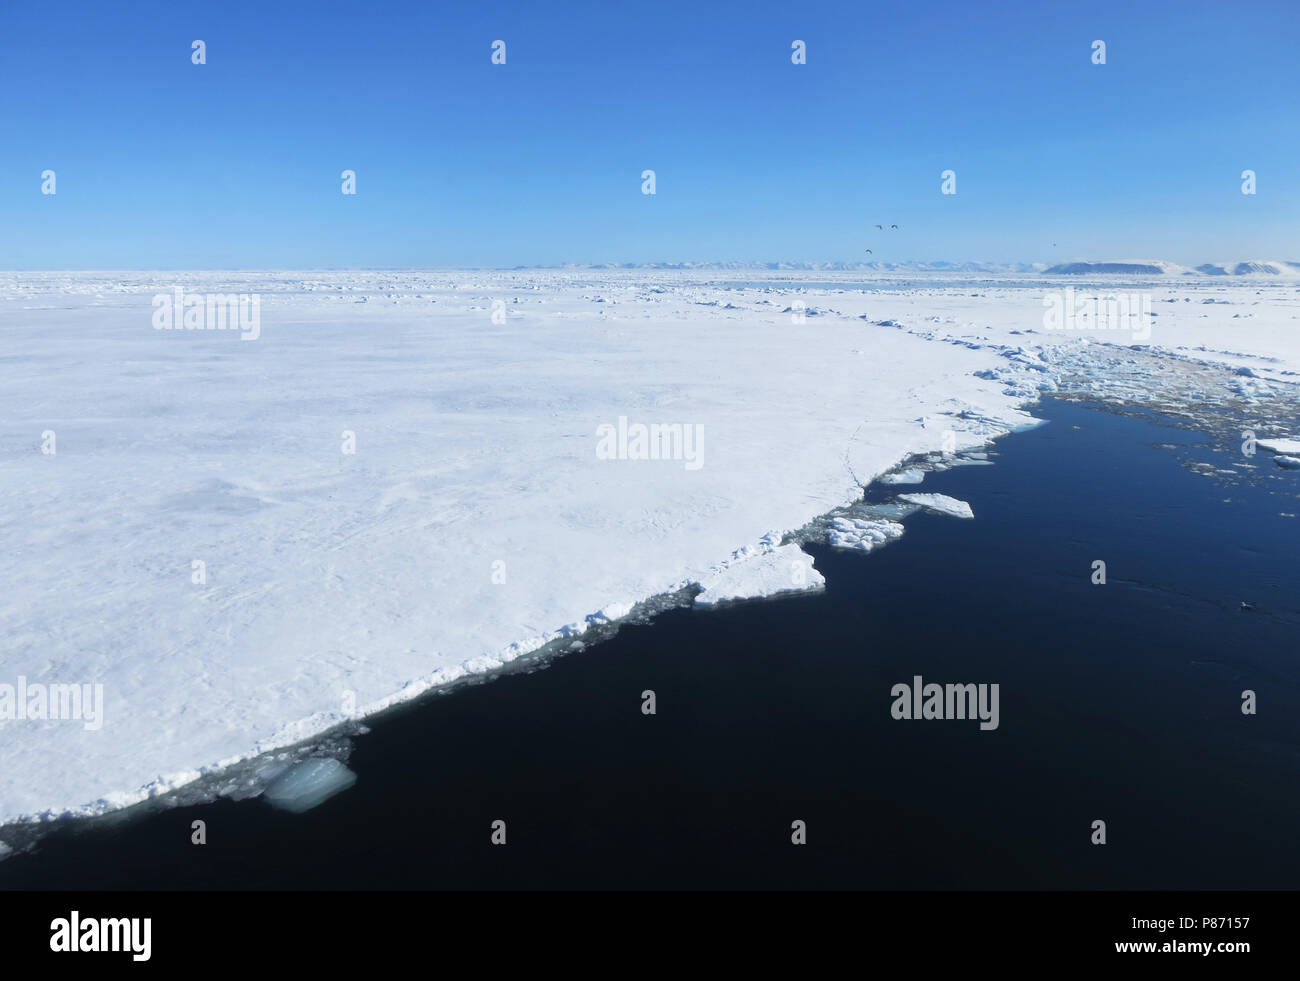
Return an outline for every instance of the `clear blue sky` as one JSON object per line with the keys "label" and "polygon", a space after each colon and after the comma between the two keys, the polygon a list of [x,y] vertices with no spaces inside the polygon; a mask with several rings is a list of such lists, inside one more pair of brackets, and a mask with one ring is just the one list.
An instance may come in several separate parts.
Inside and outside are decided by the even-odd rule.
{"label": "clear blue sky", "polygon": [[[6,3],[0,26],[0,268],[202,268],[475,266],[699,260],[859,260],[868,246],[882,260],[1165,258],[1185,262],[1251,257],[1300,259],[1300,2],[812,2],[674,2],[365,2],[63,3]],[[957,171],[957,196],[940,195],[940,171]],[[1239,174],[1257,171],[1258,195],[1241,195]],[[339,193],[344,168],[357,171],[357,196]],[[641,195],[641,171],[657,171],[657,195]],[[490,64],[490,43],[507,41],[507,65]],[[806,40],[808,64],[791,65],[792,40]],[[207,65],[190,64],[192,40],[207,42]],[[1090,63],[1092,40],[1107,41],[1107,65]],[[57,172],[57,195],[40,194],[40,173]],[[874,224],[903,226],[884,238]]]}

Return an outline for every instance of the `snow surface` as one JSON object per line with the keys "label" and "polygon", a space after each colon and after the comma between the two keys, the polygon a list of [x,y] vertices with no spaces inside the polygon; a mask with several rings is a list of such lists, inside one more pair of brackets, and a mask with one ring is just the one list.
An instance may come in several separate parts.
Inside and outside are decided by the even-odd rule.
{"label": "snow surface", "polygon": [[[1192,277],[1018,280],[980,274],[745,271],[746,288],[719,285],[743,276],[713,270],[553,270],[493,272],[0,273],[0,584],[0,683],[104,684],[104,725],[94,732],[73,721],[0,721],[0,821],[100,812],[133,803],[511,660],[625,615],[637,601],[717,579],[746,545],[761,570],[779,537],[858,499],[861,486],[918,455],[986,448],[990,440],[1035,423],[1022,407],[1068,383],[1103,398],[1146,400],[1155,389],[1258,406],[1260,433],[1290,432],[1295,417],[1268,419],[1273,393],[1294,387],[1300,367],[1300,293],[1277,278]],[[1114,291],[1118,282],[1152,292],[1157,318],[1139,352],[1124,334],[1044,331],[1044,293],[1060,289]],[[188,292],[255,293],[262,298],[258,340],[227,331],[153,330],[151,297],[180,286]],[[597,428],[630,423],[700,426],[703,463],[598,457]],[[797,323],[796,298],[818,313]],[[355,454],[342,452],[345,430],[355,434]],[[41,452],[50,431],[58,452]]]}
{"label": "snow surface", "polygon": [[899,500],[920,506],[934,512],[950,516],[969,519],[974,517],[973,511],[968,503],[943,494],[929,494],[915,493],[899,495]]}

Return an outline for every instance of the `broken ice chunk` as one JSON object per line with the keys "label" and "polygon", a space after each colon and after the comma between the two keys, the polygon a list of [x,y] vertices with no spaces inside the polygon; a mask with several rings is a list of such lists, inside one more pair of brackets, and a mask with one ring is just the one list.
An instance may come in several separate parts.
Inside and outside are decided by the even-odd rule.
{"label": "broken ice chunk", "polygon": [[973,518],[973,511],[968,503],[942,494],[916,494],[899,495],[899,500],[921,506],[934,512],[961,518]]}
{"label": "broken ice chunk", "polygon": [[352,786],[358,777],[342,763],[333,758],[312,758],[295,766],[269,786],[265,792],[266,799],[275,807],[295,813],[302,813],[315,807],[336,794]]}
{"label": "broken ice chunk", "polygon": [[1256,440],[1256,446],[1276,454],[1294,456],[1300,455],[1300,439],[1286,438],[1267,438]]}
{"label": "broken ice chunk", "polygon": [[619,620],[627,616],[634,607],[633,603],[628,602],[624,603],[611,603],[597,612],[586,617],[587,623],[594,625],[601,625]]}
{"label": "broken ice chunk", "polygon": [[879,479],[880,483],[889,485],[906,484],[921,484],[925,473],[917,468],[908,468],[897,472],[884,474]]}
{"label": "broken ice chunk", "polygon": [[813,559],[796,544],[789,544],[752,557],[745,557],[713,572],[699,582],[705,590],[695,597],[695,603],[700,606],[710,606],[729,601],[763,598],[784,593],[816,590],[824,587],[824,576],[813,567]]}
{"label": "broken ice chunk", "polygon": [[828,529],[828,544],[836,548],[852,549],[868,552],[876,547],[902,535],[904,529],[901,523],[886,519],[866,519],[849,516],[838,516],[833,518]]}

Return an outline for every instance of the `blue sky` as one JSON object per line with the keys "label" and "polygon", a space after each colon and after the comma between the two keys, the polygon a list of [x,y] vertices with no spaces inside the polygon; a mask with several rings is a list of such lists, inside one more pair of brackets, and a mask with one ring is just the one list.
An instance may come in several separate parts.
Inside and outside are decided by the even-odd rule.
{"label": "blue sky", "polygon": [[[1049,261],[1073,258],[1164,258],[1185,262],[1252,257],[1300,259],[1300,2],[1109,3],[620,2],[102,3],[8,4],[0,22],[0,268],[295,268],[474,266],[701,260],[851,260],[934,260]],[[1258,194],[1241,194],[1242,170],[1257,171]],[[957,173],[957,195],[939,194],[944,169]],[[340,193],[342,170],[357,172],[357,195]],[[194,39],[207,42],[207,65],[190,64]],[[57,194],[41,195],[41,172],[57,172]],[[807,43],[807,65],[790,64],[794,39]],[[1107,65],[1090,62],[1094,39],[1107,42]],[[496,38],[507,43],[507,65],[489,62]],[[640,193],[644,169],[656,171],[657,194]]]}

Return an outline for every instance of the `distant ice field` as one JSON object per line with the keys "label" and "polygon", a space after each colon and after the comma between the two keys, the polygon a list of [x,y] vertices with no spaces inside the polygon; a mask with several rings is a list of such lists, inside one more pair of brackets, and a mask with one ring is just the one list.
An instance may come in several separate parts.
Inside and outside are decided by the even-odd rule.
{"label": "distant ice field", "polygon": [[[1139,281],[936,275],[909,287],[859,291],[862,274],[746,274],[745,282],[692,270],[528,270],[504,272],[0,273],[0,764],[0,823],[104,812],[156,795],[239,761],[301,740],[626,615],[638,602],[697,583],[722,600],[815,587],[821,576],[808,567],[797,585],[779,579],[800,555],[782,537],[861,497],[861,486],[918,455],[971,450],[1032,421],[1026,410],[1041,393],[1083,383],[1114,399],[1229,400],[1256,408],[1260,438],[1296,438],[1296,417],[1273,406],[1300,381],[1300,289],[1294,283],[1250,280]],[[1067,287],[1083,292],[1146,291],[1156,316],[1141,342],[1118,331],[1046,330],[1044,298]],[[155,296],[172,295],[258,297],[256,340],[229,329],[156,329]],[[102,686],[102,723],[23,712],[4,698],[20,686]]]}

